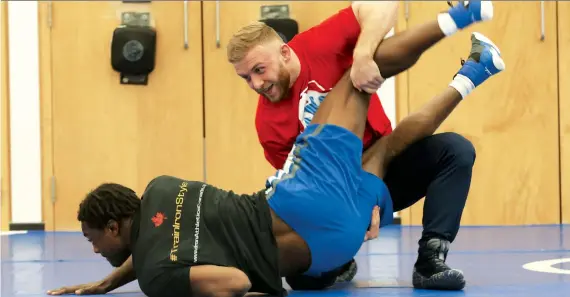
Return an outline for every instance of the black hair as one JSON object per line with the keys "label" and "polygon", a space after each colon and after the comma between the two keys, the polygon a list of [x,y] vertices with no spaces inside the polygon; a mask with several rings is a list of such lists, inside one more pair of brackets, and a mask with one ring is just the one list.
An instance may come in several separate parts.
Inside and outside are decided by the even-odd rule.
{"label": "black hair", "polygon": [[99,186],[88,194],[80,204],[77,217],[80,222],[85,222],[91,228],[95,228],[100,230],[106,227],[110,220],[115,220],[118,224],[124,219],[132,217],[135,212],[140,208],[140,200],[133,190],[119,184],[111,183],[104,183]]}

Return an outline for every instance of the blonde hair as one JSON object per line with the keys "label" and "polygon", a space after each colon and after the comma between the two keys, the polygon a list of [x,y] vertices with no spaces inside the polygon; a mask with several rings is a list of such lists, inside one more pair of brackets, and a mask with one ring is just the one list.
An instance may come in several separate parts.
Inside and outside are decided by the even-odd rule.
{"label": "blonde hair", "polygon": [[279,35],[274,29],[262,22],[257,21],[243,27],[234,34],[227,45],[227,56],[229,63],[235,63],[241,61],[251,49],[260,44],[275,40],[282,41],[281,37]]}

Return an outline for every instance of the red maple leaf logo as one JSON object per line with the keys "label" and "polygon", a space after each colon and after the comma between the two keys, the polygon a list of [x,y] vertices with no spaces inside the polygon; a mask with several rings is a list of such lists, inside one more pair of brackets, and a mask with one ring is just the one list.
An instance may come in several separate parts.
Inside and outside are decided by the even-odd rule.
{"label": "red maple leaf logo", "polygon": [[157,212],[151,219],[154,224],[155,227],[159,227],[164,221],[166,219],[167,219],[163,213],[159,212]]}

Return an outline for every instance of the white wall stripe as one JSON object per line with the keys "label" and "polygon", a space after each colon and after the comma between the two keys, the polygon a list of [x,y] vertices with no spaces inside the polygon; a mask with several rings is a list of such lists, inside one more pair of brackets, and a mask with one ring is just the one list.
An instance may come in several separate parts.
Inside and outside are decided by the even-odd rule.
{"label": "white wall stripe", "polygon": [[37,223],[42,222],[41,177],[41,164],[39,74],[38,1],[8,1],[9,59],[10,133],[11,181],[11,223]]}

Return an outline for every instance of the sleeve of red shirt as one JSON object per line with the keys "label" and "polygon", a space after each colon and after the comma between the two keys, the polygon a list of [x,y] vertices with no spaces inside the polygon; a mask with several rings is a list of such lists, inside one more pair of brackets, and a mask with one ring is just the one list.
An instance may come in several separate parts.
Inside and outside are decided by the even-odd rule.
{"label": "sleeve of red shirt", "polygon": [[298,44],[311,53],[325,55],[333,55],[342,56],[340,60],[346,60],[346,67],[350,66],[352,62],[352,55],[360,34],[361,28],[352,8],[352,6],[348,6],[325,20],[319,24],[296,36],[292,41]]}

